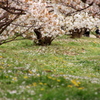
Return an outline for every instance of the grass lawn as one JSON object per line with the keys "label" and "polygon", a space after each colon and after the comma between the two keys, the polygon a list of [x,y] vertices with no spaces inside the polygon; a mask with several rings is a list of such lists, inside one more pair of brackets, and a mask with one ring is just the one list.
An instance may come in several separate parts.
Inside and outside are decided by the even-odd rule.
{"label": "grass lawn", "polygon": [[36,46],[29,40],[14,41],[9,43],[4,44],[0,46],[0,100],[100,100],[100,39],[94,38],[84,38],[84,37],[80,39],[71,39],[65,36],[58,38],[54,40],[50,46]]}

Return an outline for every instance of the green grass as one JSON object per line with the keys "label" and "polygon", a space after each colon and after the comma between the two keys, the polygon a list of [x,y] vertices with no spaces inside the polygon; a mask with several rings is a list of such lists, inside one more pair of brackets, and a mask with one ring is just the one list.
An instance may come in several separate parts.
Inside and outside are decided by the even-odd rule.
{"label": "green grass", "polygon": [[94,38],[90,38],[72,39],[68,38],[65,36],[55,39],[52,43],[52,45],[48,46],[36,46],[29,40],[14,41],[9,43],[4,44],[0,46],[0,100],[100,100],[100,39]]}

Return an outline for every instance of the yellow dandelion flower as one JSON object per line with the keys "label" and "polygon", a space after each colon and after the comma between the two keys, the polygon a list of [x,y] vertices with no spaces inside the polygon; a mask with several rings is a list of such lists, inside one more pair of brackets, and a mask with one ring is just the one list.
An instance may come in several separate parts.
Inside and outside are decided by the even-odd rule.
{"label": "yellow dandelion flower", "polygon": [[8,67],[12,65],[8,64]]}
{"label": "yellow dandelion flower", "polygon": [[41,82],[38,84],[43,85],[43,83]]}
{"label": "yellow dandelion flower", "polygon": [[11,81],[11,83],[14,83],[14,81]]}
{"label": "yellow dandelion flower", "polygon": [[86,76],[89,77],[90,77],[90,75]]}
{"label": "yellow dandelion flower", "polygon": [[63,76],[65,78],[68,76]]}
{"label": "yellow dandelion flower", "polygon": [[70,72],[73,73],[73,71]]}
{"label": "yellow dandelion flower", "polygon": [[3,57],[1,56],[0,56],[1,59]]}
{"label": "yellow dandelion flower", "polygon": [[1,65],[0,68],[0,69],[4,69]]}
{"label": "yellow dandelion flower", "polygon": [[42,91],[45,89],[43,88],[39,89]]}
{"label": "yellow dandelion flower", "polygon": [[59,74],[61,75],[65,74],[63,73],[63,72]]}
{"label": "yellow dandelion flower", "polygon": [[28,73],[32,74],[33,72],[29,70],[28,69]]}
{"label": "yellow dandelion flower", "polygon": [[13,79],[11,80],[17,81],[17,77],[13,77]]}
{"label": "yellow dandelion flower", "polygon": [[68,85],[67,87],[72,87],[72,85]]}
{"label": "yellow dandelion flower", "polygon": [[58,79],[57,82],[58,82],[62,81]]}
{"label": "yellow dandelion flower", "polygon": [[8,76],[5,77],[8,78]]}
{"label": "yellow dandelion flower", "polygon": [[77,88],[81,90],[85,88],[83,87],[79,87],[80,88]]}
{"label": "yellow dandelion flower", "polygon": [[40,77],[39,73],[37,76]]}
{"label": "yellow dandelion flower", "polygon": [[27,76],[22,77],[25,79],[26,79],[29,77]]}
{"label": "yellow dandelion flower", "polygon": [[49,79],[52,79],[52,77],[48,76]]}
{"label": "yellow dandelion flower", "polygon": [[44,83],[44,85],[47,85],[47,83]]}
{"label": "yellow dandelion flower", "polygon": [[5,62],[0,63],[3,65],[4,63]]}
{"label": "yellow dandelion flower", "polygon": [[52,80],[56,80],[56,78],[52,78]]}
{"label": "yellow dandelion flower", "polygon": [[54,72],[56,72],[56,69],[54,69]]}
{"label": "yellow dandelion flower", "polygon": [[79,86],[78,82],[75,81],[77,80],[71,80],[71,81],[75,86]]}
{"label": "yellow dandelion flower", "polygon": [[76,83],[81,84],[81,82],[78,82]]}
{"label": "yellow dandelion flower", "polygon": [[66,63],[66,61],[63,61],[61,62]]}
{"label": "yellow dandelion flower", "polygon": [[32,85],[33,85],[34,87],[38,85],[37,84],[35,81]]}

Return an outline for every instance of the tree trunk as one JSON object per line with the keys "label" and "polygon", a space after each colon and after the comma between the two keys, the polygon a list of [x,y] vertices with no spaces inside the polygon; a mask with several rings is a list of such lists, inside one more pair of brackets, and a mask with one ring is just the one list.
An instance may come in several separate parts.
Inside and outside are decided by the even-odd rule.
{"label": "tree trunk", "polygon": [[71,34],[72,32],[71,37],[72,38],[81,38],[84,32],[83,33],[83,29],[73,29],[75,30],[71,30]]}
{"label": "tree trunk", "polygon": [[41,31],[40,33],[40,28],[37,29],[34,29],[35,35],[36,33],[37,39],[33,42],[37,45],[46,46],[47,45],[51,45],[51,43],[53,40],[53,38],[51,37],[46,37],[48,36],[42,37]]}

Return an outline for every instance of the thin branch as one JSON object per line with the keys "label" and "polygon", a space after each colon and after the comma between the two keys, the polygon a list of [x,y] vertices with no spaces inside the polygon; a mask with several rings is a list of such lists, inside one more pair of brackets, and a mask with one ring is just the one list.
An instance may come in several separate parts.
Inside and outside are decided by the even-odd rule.
{"label": "thin branch", "polygon": [[15,36],[15,37],[8,39],[1,41],[0,44],[1,45],[5,43],[7,43],[13,41],[18,37],[22,35],[20,34],[18,35]]}
{"label": "thin branch", "polygon": [[19,17],[19,15],[15,15],[17,16],[12,20],[10,20],[7,22],[5,27],[1,29],[0,34],[8,27],[11,23]]}
{"label": "thin branch", "polygon": [[75,10],[77,10],[66,14],[65,16],[68,17],[66,16],[71,16],[73,14],[87,9],[93,5],[93,1],[90,5],[84,8],[80,9],[79,10],[74,7],[69,5],[65,5],[65,6],[73,8]]}
{"label": "thin branch", "polygon": [[[26,14],[24,10],[20,9],[17,9],[13,7],[6,7],[0,6],[0,8],[1,8],[12,14]],[[17,11],[17,12],[16,13],[16,11]]]}

